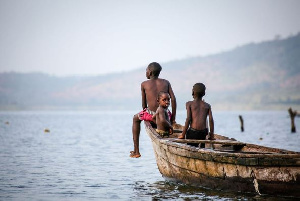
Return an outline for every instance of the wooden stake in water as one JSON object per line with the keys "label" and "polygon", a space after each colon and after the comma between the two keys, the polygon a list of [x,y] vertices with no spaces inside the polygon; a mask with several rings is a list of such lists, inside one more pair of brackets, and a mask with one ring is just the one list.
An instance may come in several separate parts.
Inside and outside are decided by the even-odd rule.
{"label": "wooden stake in water", "polygon": [[243,118],[240,114],[239,116],[241,127],[241,132],[245,131],[244,130],[244,123]]}
{"label": "wooden stake in water", "polygon": [[297,115],[297,111],[293,111],[292,108],[289,108],[288,110],[291,120],[291,132],[294,133],[296,132],[296,129],[294,120],[296,115]]}

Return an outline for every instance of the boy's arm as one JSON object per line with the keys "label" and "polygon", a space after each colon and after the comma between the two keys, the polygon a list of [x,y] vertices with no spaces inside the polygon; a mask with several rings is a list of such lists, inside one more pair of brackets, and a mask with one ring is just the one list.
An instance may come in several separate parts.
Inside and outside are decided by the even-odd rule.
{"label": "boy's arm", "polygon": [[169,92],[171,100],[172,112],[171,120],[170,120],[172,125],[176,123],[175,118],[176,120],[176,111],[177,105],[176,98],[173,91],[170,82],[169,85],[169,89],[168,94]]}
{"label": "boy's arm", "polygon": [[163,109],[159,107],[157,110],[156,115],[157,113],[160,122],[156,122],[158,123],[164,128],[172,128],[172,126],[168,120],[166,118],[166,111]]}
{"label": "boy's arm", "polygon": [[209,138],[210,140],[214,140],[215,139],[214,136],[214,122],[211,108],[209,105],[209,127],[210,129],[209,134]]}
{"label": "boy's arm", "polygon": [[191,111],[189,102],[187,102],[186,105],[187,115],[185,123],[182,134],[177,138],[184,139],[186,134],[187,130],[189,127],[191,120]]}
{"label": "boy's arm", "polygon": [[154,115],[152,117],[152,121],[156,123],[156,117],[158,113],[157,110]]}
{"label": "boy's arm", "polygon": [[142,107],[143,109],[147,108],[147,104],[146,95],[145,89],[143,85],[144,84],[141,84],[141,88],[142,102]]}

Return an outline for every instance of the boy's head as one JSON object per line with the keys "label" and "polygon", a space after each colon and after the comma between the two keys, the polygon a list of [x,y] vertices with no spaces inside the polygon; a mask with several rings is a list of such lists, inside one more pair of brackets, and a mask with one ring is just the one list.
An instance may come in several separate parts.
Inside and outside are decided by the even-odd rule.
{"label": "boy's head", "polygon": [[162,91],[158,93],[157,100],[160,106],[161,106],[165,108],[169,108],[168,107],[170,104],[170,97],[169,93]]}
{"label": "boy's head", "polygon": [[196,83],[193,87],[193,96],[199,97],[203,97],[205,94],[206,87],[205,86],[203,83]]}
{"label": "boy's head", "polygon": [[149,64],[147,69],[153,74],[151,75],[158,77],[162,69],[162,68],[159,63],[155,62],[153,62]]}

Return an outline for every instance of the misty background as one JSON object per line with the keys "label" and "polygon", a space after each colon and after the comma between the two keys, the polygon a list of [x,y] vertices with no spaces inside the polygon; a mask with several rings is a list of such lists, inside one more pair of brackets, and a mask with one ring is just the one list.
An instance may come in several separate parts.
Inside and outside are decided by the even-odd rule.
{"label": "misty background", "polygon": [[178,109],[184,109],[185,102],[191,99],[191,88],[195,82],[204,82],[207,87],[205,100],[211,103],[216,110],[268,110],[277,109],[284,110],[291,107],[299,110],[300,100],[299,90],[300,86],[299,61],[300,2],[295,0],[287,0],[239,1],[235,0],[219,1],[178,0],[170,1],[146,1],[126,0],[99,1],[90,0],[86,1],[14,0],[0,0],[0,110],[61,109],[99,109],[103,110],[120,109],[141,109],[140,83],[145,80],[145,69],[150,62],[156,61],[162,64],[163,70],[160,76],[170,81],[178,101]]}

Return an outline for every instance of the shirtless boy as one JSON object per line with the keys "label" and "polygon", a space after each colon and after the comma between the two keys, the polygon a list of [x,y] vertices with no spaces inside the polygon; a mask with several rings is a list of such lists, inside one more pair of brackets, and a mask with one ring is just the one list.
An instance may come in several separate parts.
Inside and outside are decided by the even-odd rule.
{"label": "shirtless boy", "polygon": [[[205,94],[205,92],[206,88],[204,84],[200,83],[196,83],[193,87],[192,94],[194,100],[186,103],[187,116],[184,128],[182,134],[177,138],[182,139],[186,138],[187,139],[194,139],[205,140],[208,134],[207,121],[207,117],[209,117],[209,138],[210,140],[214,140],[214,122],[211,108],[210,104],[207,103],[202,100],[202,98]],[[194,146],[198,146],[200,144],[192,143],[187,143],[190,145]],[[201,143],[201,148],[205,148],[205,144]]]}
{"label": "shirtless boy", "polygon": [[170,95],[166,92],[159,92],[157,99],[157,101],[159,104],[159,106],[156,111],[155,115],[153,115],[152,119],[156,121],[157,129],[156,128],[157,133],[161,135],[162,137],[167,136],[168,136],[173,133],[173,128],[170,122],[168,111],[168,108],[170,104]]}
{"label": "shirtless boy", "polygon": [[175,125],[176,109],[176,99],[169,81],[164,79],[158,78],[161,70],[162,69],[159,63],[154,62],[149,64],[146,70],[146,74],[147,80],[141,83],[142,105],[143,111],[135,115],[134,114],[132,129],[134,146],[134,150],[130,152],[130,157],[137,158],[141,156],[139,149],[140,124],[142,120],[152,121],[152,117],[159,106],[157,100],[157,95],[160,91],[164,91],[169,93],[171,100],[172,110],[172,114],[170,122]]}

